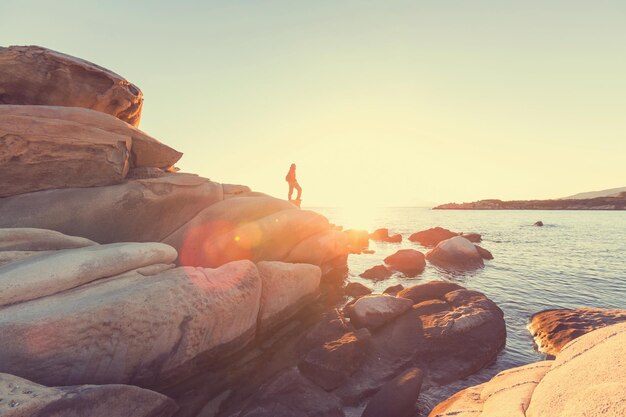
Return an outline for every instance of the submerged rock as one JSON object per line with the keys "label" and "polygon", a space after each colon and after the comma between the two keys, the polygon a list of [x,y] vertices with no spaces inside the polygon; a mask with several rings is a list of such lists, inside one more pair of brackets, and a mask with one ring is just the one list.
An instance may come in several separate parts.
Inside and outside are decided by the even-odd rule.
{"label": "submerged rock", "polygon": [[567,309],[545,310],[531,316],[530,322],[528,328],[537,346],[539,351],[551,355],[557,355],[562,348],[571,341],[583,335],[592,331],[603,327],[621,322],[626,321],[626,310],[616,309],[602,309],[581,308],[577,309]]}
{"label": "submerged rock", "polygon": [[384,259],[385,263],[395,270],[403,273],[409,276],[414,276],[421,273],[424,270],[426,263],[424,255],[419,251],[412,249],[402,249]]}
{"label": "submerged rock", "polygon": [[451,270],[469,270],[479,268],[484,266],[484,262],[475,245],[463,237],[455,236],[455,237],[442,241],[433,249],[426,254],[426,259],[433,264],[441,268]]}
{"label": "submerged rock", "polygon": [[126,385],[83,385],[64,387],[47,387],[12,375],[0,373],[0,414],[4,417],[50,417],[54,416],[71,417],[124,417],[132,415],[132,417],[172,417],[178,408],[174,401],[161,394],[134,386]]}
{"label": "submerged rock", "polygon": [[387,266],[383,265],[377,265],[368,269],[359,275],[360,277],[375,280],[382,280],[391,277],[393,273]]}
{"label": "submerged rock", "polygon": [[458,233],[453,232],[447,229],[440,227],[437,227],[414,233],[409,238],[410,241],[419,243],[423,246],[429,247],[433,247],[445,240],[449,239],[458,235]]}
{"label": "submerged rock", "polygon": [[138,126],[140,120],[143,101],[143,94],[137,87],[115,73],[93,63],[45,48],[37,46],[12,46],[8,47],[0,47],[0,66],[3,77],[2,82],[3,91],[0,97],[0,104],[39,105],[46,105],[87,108],[112,115],[134,126]]}

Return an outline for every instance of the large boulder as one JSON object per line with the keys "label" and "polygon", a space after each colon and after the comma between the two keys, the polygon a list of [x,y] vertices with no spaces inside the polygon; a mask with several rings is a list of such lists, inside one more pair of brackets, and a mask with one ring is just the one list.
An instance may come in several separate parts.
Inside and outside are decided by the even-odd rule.
{"label": "large boulder", "polygon": [[2,88],[0,92],[0,104],[43,105],[82,107],[110,114],[134,126],[138,126],[140,120],[143,101],[143,94],[137,87],[118,75],[104,68],[87,61],[38,46],[13,46],[9,47],[0,47],[0,72],[2,76]]}
{"label": "large boulder", "polygon": [[[91,129],[98,129],[118,137],[130,137],[132,143],[130,161],[130,168],[152,167],[159,168],[167,168],[172,166],[182,157],[181,153],[162,143],[142,131],[123,121],[108,114],[97,111],[76,107],[25,105],[0,105],[0,116],[20,118],[27,128],[32,123],[67,126],[68,128]],[[225,184],[225,192],[231,194],[246,192],[250,192],[249,187]]]}
{"label": "large boulder", "polygon": [[376,294],[377,295],[370,295],[359,298],[348,310],[351,321],[357,328],[366,327],[373,330],[405,312],[413,306],[412,300],[393,296]]}
{"label": "large boulder", "polygon": [[285,260],[289,262],[320,264],[345,252],[345,240],[338,238],[325,217],[313,212],[299,209],[288,202],[270,197],[236,197],[227,199],[204,209],[190,221],[162,241],[179,250],[179,260],[182,265],[191,265],[213,267],[231,261],[241,259],[250,259],[254,261],[269,260]]}
{"label": "large boulder", "polygon": [[418,368],[410,368],[383,386],[371,399],[368,403],[361,417],[379,417],[383,416],[404,417],[410,417],[414,415],[417,401],[423,381],[423,372]]}
{"label": "large boulder", "polygon": [[412,242],[416,242],[424,246],[429,247],[433,247],[443,241],[451,238],[458,235],[458,233],[450,231],[450,230],[440,227],[433,228],[414,233],[408,238]]}
{"label": "large boulder", "polygon": [[418,367],[424,371],[424,384],[426,389],[451,382],[471,375],[492,362],[504,345],[506,337],[506,330],[502,311],[483,294],[463,289],[451,290],[444,293],[440,292],[439,297],[424,301],[412,307],[404,313],[373,331],[370,352],[362,365],[345,384],[334,391],[346,404],[355,405],[374,393],[388,381],[411,367]]}
{"label": "large boulder", "polygon": [[111,132],[94,127],[64,120],[4,115],[0,105],[0,179],[0,198],[13,195],[55,188],[88,187],[101,186],[119,183],[126,177],[130,166],[129,160],[132,141],[130,137]]}
{"label": "large boulder", "polygon": [[64,387],[46,387],[16,376],[0,373],[0,414],[4,417],[161,417],[170,417],[176,412],[178,408],[174,401],[161,394],[134,386],[124,385],[84,385]]}
{"label": "large boulder", "polygon": [[91,188],[72,188],[48,190],[14,196],[0,199],[0,226],[5,228],[26,227],[50,229],[74,236],[81,236],[99,243],[128,242],[149,242],[160,241],[190,220],[204,208],[223,199],[223,190],[221,184],[190,174],[170,174],[159,178],[127,181],[123,184]]}
{"label": "large boulder", "polygon": [[260,387],[258,391],[248,402],[244,409],[236,417],[344,417],[340,400],[316,385],[301,375],[297,369],[288,369]]}
{"label": "large boulder", "polygon": [[258,323],[258,332],[266,332],[285,322],[319,294],[319,287],[321,275],[321,271],[318,266],[306,264],[293,264],[274,261],[264,261],[257,264],[262,283],[262,291]]}
{"label": "large boulder", "polygon": [[403,273],[409,276],[414,276],[423,272],[426,263],[424,255],[419,251],[412,249],[402,249],[384,259],[385,263],[395,270]]}
{"label": "large boulder", "polygon": [[137,270],[45,297],[0,308],[0,371],[20,376],[49,386],[87,384],[128,383],[143,386],[165,383],[186,377],[204,367],[216,364],[220,359],[241,349],[254,338],[261,297],[261,279],[255,265],[248,261],[239,261],[214,269],[188,267],[165,270],[151,276],[148,270]]}
{"label": "large boulder", "polygon": [[626,321],[626,310],[618,309],[603,309],[579,308],[577,309],[565,309],[545,310],[531,316],[530,322],[528,328],[534,339],[539,351],[551,355],[557,355],[562,348],[571,341],[596,329],[621,322]]}
{"label": "large boulder", "polygon": [[170,246],[160,243],[118,243],[55,251],[11,263],[0,268],[0,306],[22,302],[57,293],[103,278],[117,275],[135,269],[154,264],[168,264],[174,262],[177,256],[176,251]]}
{"label": "large boulder", "polygon": [[447,270],[469,270],[479,268],[485,265],[482,258],[475,245],[466,239],[460,236],[456,236],[441,242],[433,249],[426,254],[426,259],[434,265]]}
{"label": "large boulder", "polygon": [[64,249],[68,249],[92,246],[98,244],[90,240],[80,237],[70,236],[51,230],[32,228],[4,228],[0,230],[0,251],[46,251]]}
{"label": "large boulder", "polygon": [[526,412],[526,417],[561,416],[565,417],[600,416],[626,416],[626,403],[624,394],[626,389],[626,323],[620,323],[593,331],[570,342],[559,353],[550,369],[533,391],[531,400]]}
{"label": "large boulder", "polygon": [[436,299],[444,300],[442,299],[448,292],[464,289],[460,285],[445,281],[433,281],[426,283],[417,285],[404,289],[400,290],[397,294],[398,297],[408,298],[412,300],[415,305],[425,301]]}
{"label": "large boulder", "polygon": [[326,343],[308,352],[298,365],[301,373],[315,383],[328,391],[335,389],[344,383],[361,364],[365,357],[369,346],[370,332],[366,329],[359,329],[354,332],[350,332],[345,334],[339,339]]}

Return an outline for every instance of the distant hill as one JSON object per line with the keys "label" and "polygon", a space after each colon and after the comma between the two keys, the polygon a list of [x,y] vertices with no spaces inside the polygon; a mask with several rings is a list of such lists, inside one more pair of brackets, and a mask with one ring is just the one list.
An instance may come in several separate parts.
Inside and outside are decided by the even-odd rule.
{"label": "distant hill", "polygon": [[626,191],[616,196],[575,199],[537,200],[523,200],[505,201],[494,199],[484,200],[468,203],[451,203],[438,206],[432,209],[465,210],[626,210]]}
{"label": "distant hill", "polygon": [[626,187],[621,187],[619,188],[615,188],[598,191],[586,192],[581,193],[566,197],[560,199],[590,199],[600,197],[608,197],[617,196],[621,193],[626,191]]}

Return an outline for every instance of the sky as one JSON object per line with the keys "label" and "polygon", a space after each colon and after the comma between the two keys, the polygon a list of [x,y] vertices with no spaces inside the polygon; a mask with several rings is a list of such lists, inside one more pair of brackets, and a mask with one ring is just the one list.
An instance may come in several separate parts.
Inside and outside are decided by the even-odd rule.
{"label": "sky", "polygon": [[134,1],[0,0],[0,45],[39,45],[95,62],[127,78],[143,91],[145,99],[140,129],[184,153],[178,167],[219,182],[245,184],[258,191],[285,198],[288,189],[284,178],[291,163],[296,163],[305,206],[416,206],[490,198],[511,199],[556,198],[587,191],[626,186],[626,1],[392,1],[342,0],[290,1]]}

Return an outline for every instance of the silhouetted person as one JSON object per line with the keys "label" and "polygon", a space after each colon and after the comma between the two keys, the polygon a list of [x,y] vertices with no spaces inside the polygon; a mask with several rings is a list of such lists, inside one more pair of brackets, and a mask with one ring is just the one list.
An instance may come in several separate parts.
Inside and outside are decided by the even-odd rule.
{"label": "silhouetted person", "polygon": [[288,200],[291,201],[294,188],[297,190],[297,195],[296,200],[301,200],[302,189],[298,183],[296,176],[296,164],[291,164],[290,168],[285,178],[289,185]]}

